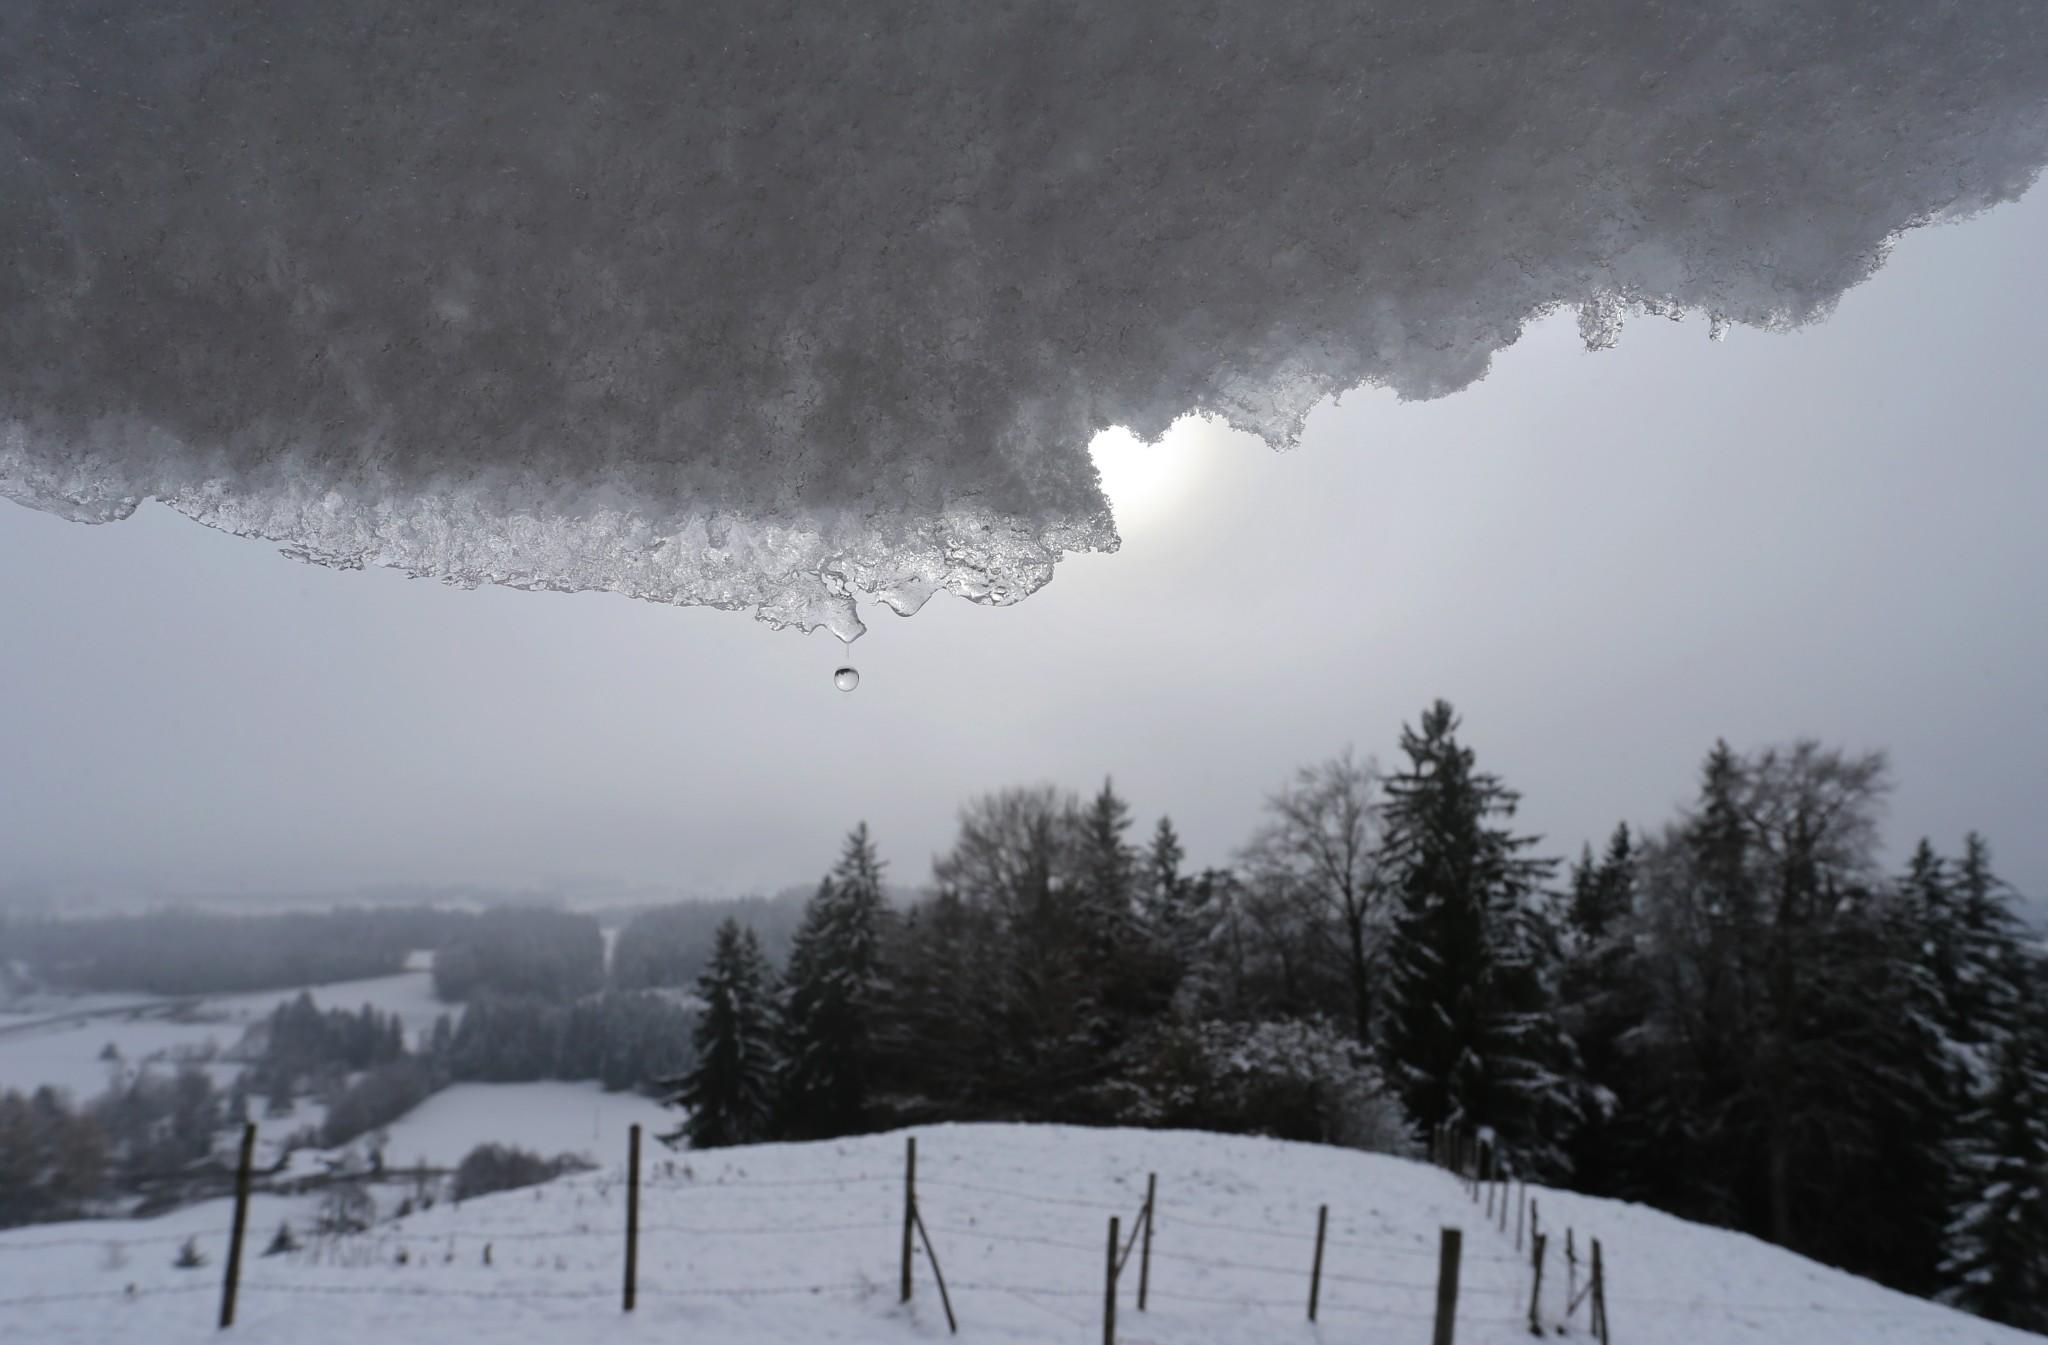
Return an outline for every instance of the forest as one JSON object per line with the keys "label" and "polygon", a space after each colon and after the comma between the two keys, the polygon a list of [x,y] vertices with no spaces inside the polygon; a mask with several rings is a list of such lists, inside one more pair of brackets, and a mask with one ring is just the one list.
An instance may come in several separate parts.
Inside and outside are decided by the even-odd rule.
{"label": "forest", "polygon": [[967,803],[928,897],[903,909],[886,901],[878,840],[856,825],[778,965],[736,919],[725,922],[698,988],[694,1065],[667,1085],[684,1118],[671,1138],[700,1147],[836,1135],[941,1119],[1006,1119],[1227,1129],[1408,1153],[1439,1122],[1490,1135],[1519,1173],[1753,1233],[1821,1260],[2017,1325],[2048,1328],[2048,975],[1978,834],[1947,854],[1923,839],[1899,872],[1885,870],[1879,820],[1890,785],[1887,759],[1803,742],[1744,753],[1717,742],[1704,757],[1691,806],[1649,827],[1625,823],[1565,864],[1516,826],[1517,792],[1480,764],[1451,705],[1438,701],[1401,732],[1399,761],[1388,770],[1346,754],[1303,769],[1277,793],[1231,865],[1189,873],[1171,820],[1135,835],[1132,809],[1109,782],[1085,800],[1047,787],[1008,789]]}

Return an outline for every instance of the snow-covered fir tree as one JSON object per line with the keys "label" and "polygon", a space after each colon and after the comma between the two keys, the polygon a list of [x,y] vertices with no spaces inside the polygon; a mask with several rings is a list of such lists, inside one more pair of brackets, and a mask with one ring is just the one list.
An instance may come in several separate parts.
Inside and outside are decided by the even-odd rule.
{"label": "snow-covered fir tree", "polygon": [[1102,789],[1073,817],[1072,865],[1075,894],[1091,957],[1111,963],[1134,938],[1139,880],[1139,857],[1126,839],[1131,820],[1128,803],[1115,792],[1113,781],[1105,779]]}
{"label": "snow-covered fir tree", "polygon": [[1973,830],[1965,836],[1964,852],[1954,869],[1954,909],[1959,929],[1954,986],[1950,996],[1960,1039],[1971,1044],[1996,1041],[2016,1026],[2027,999],[2017,978],[2022,963],[2015,955],[2020,927],[2010,905],[2011,889],[1993,872],[1989,843]]}
{"label": "snow-covered fir tree", "polygon": [[1583,1086],[1580,1124],[1570,1133],[1569,1150],[1573,1175],[1580,1188],[1600,1194],[1624,1194],[1630,1157],[1615,1124],[1642,1091],[1627,1049],[1628,1035],[1642,1023],[1648,1002],[1635,967],[1635,906],[1640,848],[1627,824],[1620,824],[1597,861],[1589,844],[1573,869],[1561,921],[1563,957],[1558,986],[1558,1013],[1576,1047]]}
{"label": "snow-covered fir tree", "polygon": [[782,1019],[785,1061],[780,1102],[780,1131],[792,1137],[807,1138],[856,1133],[866,1126],[877,1048],[877,1021],[886,993],[883,960],[884,926],[887,914],[881,876],[883,868],[864,822],[847,836],[841,857],[810,902],[792,948],[784,982]]}
{"label": "snow-covered fir tree", "polygon": [[718,929],[711,961],[695,987],[704,1008],[692,1036],[697,1060],[691,1071],[667,1084],[666,1104],[687,1109],[681,1127],[661,1138],[672,1144],[686,1139],[693,1148],[709,1148],[760,1141],[770,1136],[779,1072],[772,975],[753,932],[729,917]]}
{"label": "snow-covered fir tree", "polygon": [[1439,700],[1424,713],[1419,730],[1403,726],[1402,749],[1409,763],[1386,782],[1386,854],[1398,903],[1392,956],[1394,1005],[1384,1050],[1416,1124],[1423,1129],[1448,1119],[1469,1127],[1491,1127],[1527,1171],[1560,1175],[1567,1164],[1563,1141],[1579,1109],[1580,1089],[1571,1072],[1573,1050],[1555,1019],[1549,964],[1554,941],[1537,893],[1552,864],[1525,854],[1533,842],[1502,825],[1514,812],[1518,797],[1496,777],[1476,768],[1473,753],[1456,739],[1459,722],[1449,703]]}
{"label": "snow-covered fir tree", "polygon": [[1990,1097],[1969,1119],[1966,1139],[1960,1144],[1958,1206],[1949,1227],[1941,1300],[2000,1322],[2039,1332],[2048,1332],[2048,1016],[2037,1012],[2031,1030],[2010,1035],[1996,1051],[1996,1071]]}

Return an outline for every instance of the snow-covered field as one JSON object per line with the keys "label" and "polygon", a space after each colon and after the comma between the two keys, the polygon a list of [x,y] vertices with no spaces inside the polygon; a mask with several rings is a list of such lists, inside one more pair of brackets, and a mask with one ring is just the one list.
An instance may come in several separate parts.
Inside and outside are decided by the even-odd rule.
{"label": "snow-covered field", "polygon": [[449,1086],[388,1127],[387,1162],[404,1165],[455,1166],[474,1146],[487,1141],[513,1145],[550,1157],[569,1152],[616,1164],[626,1152],[630,1125],[640,1123],[649,1135],[673,1129],[681,1118],[646,1097],[630,1092],[607,1093],[595,1082],[536,1082],[513,1084],[462,1083]]}
{"label": "snow-covered field", "polygon": [[[145,1064],[174,1068],[181,1054],[219,1054],[233,1049],[249,1026],[268,1017],[276,1007],[302,993],[298,988],[192,999],[157,998],[136,994],[63,997],[44,995],[0,1009],[0,1088],[31,1090],[46,1084],[65,1089],[81,1102],[106,1089],[114,1066],[100,1056],[110,1042],[121,1055],[120,1067],[130,1071]],[[459,1008],[434,999],[429,965],[417,959],[412,967],[395,975],[306,987],[321,1008],[356,1010],[365,1004],[400,1018],[411,1041],[417,1045],[441,1014],[459,1014]],[[231,1079],[233,1070],[216,1077],[224,1087]]]}
{"label": "snow-covered field", "polygon": [[[1465,1230],[1457,1340],[1468,1345],[1526,1343],[1529,1270],[1513,1239],[1485,1221],[1454,1177],[1423,1164],[1320,1147],[1194,1133],[1009,1126],[942,1126],[918,1130],[920,1203],[967,1342],[1091,1342],[1101,1338],[1107,1217],[1136,1215],[1149,1170],[1160,1179],[1148,1312],[1136,1311],[1136,1257],[1119,1282],[1119,1340],[1129,1345],[1429,1341],[1440,1226]],[[919,1256],[915,1302],[896,1302],[904,1138],[888,1135],[838,1142],[675,1154],[651,1145],[643,1195],[639,1310],[619,1312],[624,1200],[620,1164],[532,1189],[435,1209],[287,1256],[255,1258],[279,1214],[262,1208],[254,1218],[236,1336],[302,1345],[492,1340],[498,1342],[904,1342],[948,1337],[929,1263]],[[1753,1240],[1615,1202],[1536,1191],[1548,1230],[1604,1243],[1612,1339],[1625,1345],[1896,1345],[1947,1342],[2017,1345],[2040,1340],[1886,1290]],[[169,1264],[186,1227],[225,1229],[228,1210],[217,1202],[153,1223],[46,1226],[0,1234],[0,1337],[58,1345],[218,1340],[213,1325],[223,1238],[209,1239],[210,1266],[182,1272]],[[1304,1321],[1317,1204],[1331,1206],[1319,1325]],[[1546,1273],[1542,1322],[1554,1329],[1564,1312],[1565,1268],[1554,1247]],[[110,1264],[109,1241],[153,1238]],[[1589,1339],[1583,1306],[1568,1334]]]}

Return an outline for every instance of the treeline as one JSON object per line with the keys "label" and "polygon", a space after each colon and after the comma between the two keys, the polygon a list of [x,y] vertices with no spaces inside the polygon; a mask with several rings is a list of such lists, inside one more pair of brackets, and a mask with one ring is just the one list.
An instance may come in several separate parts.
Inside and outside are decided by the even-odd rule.
{"label": "treeline", "polygon": [[688,1067],[695,1013],[675,998],[653,991],[605,992],[562,1005],[534,997],[485,996],[469,1005],[440,1058],[456,1081],[521,1082],[546,1079],[599,1081],[609,1091],[642,1088]]}
{"label": "treeline", "polygon": [[610,985],[619,990],[689,987],[709,964],[719,927],[729,918],[754,931],[766,955],[779,962],[786,956],[804,912],[808,891],[797,889],[770,897],[752,896],[733,899],[689,902],[651,908],[636,913],[620,928],[611,954]]}
{"label": "treeline", "polygon": [[1522,1173],[1753,1232],[1820,1259],[2022,1326],[2048,1322],[2048,973],[2021,938],[1981,837],[1949,859],[1924,842],[1905,873],[1883,872],[1877,818],[1889,784],[1885,759],[1802,744],[1743,755],[1718,744],[1705,760],[1694,805],[1648,832],[1624,827],[1567,870],[1514,826],[1518,795],[1479,762],[1442,701],[1401,732],[1401,763],[1388,773],[1347,755],[1303,770],[1269,800],[1265,817],[1229,867],[1189,874],[1170,821],[1135,844],[1128,806],[1108,784],[1086,803],[1049,788],[1009,790],[967,805],[953,847],[934,865],[936,895],[898,914],[881,899],[881,863],[863,826],[810,902],[786,963],[778,969],[737,921],[724,924],[698,988],[697,1061],[669,1090],[689,1114],[676,1136],[704,1146],[778,1137],[816,1137],[948,1117],[1202,1126],[1402,1150],[1441,1122],[1489,1132]]}
{"label": "treeline", "polygon": [[484,993],[538,997],[557,1002],[579,997],[603,986],[605,971],[604,941],[597,921],[590,916],[543,907],[495,909],[471,918],[457,937],[437,946],[432,976],[437,997],[453,1003]]}
{"label": "treeline", "polygon": [[432,952],[434,992],[447,1003],[462,1003],[480,995],[532,996],[563,1004],[603,989],[630,990],[688,987],[708,963],[718,925],[731,916],[754,928],[772,956],[784,956],[802,916],[806,893],[792,892],[770,898],[754,897],[657,907],[635,913],[619,932],[609,968],[600,923],[590,915],[537,906],[496,906],[480,912],[422,907],[371,907],[261,915],[175,910],[89,919],[11,918],[0,912],[0,967],[25,970],[35,981],[63,989],[183,995],[213,995],[317,985],[396,974],[412,952]]}
{"label": "treeline", "polygon": [[488,992],[568,1000],[600,989],[605,981],[604,941],[595,918],[550,908],[505,906],[477,912],[431,908],[370,907],[262,915],[173,910],[82,920],[48,919],[0,921],[0,964],[17,961],[43,983],[67,989],[186,995],[213,995],[324,984],[396,974],[413,951],[433,952],[435,993],[452,1004]]}
{"label": "treeline", "polygon": [[77,990],[145,992],[166,995],[225,994],[385,976],[402,970],[408,951],[438,947],[472,915],[428,909],[347,908],[318,913],[299,912],[271,915],[237,915],[180,910],[82,920],[50,919],[0,921],[0,962],[19,961],[47,984]]}

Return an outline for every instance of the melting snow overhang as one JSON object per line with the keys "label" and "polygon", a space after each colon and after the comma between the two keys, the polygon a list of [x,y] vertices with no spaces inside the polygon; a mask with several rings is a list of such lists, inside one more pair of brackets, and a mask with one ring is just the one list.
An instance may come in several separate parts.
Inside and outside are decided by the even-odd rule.
{"label": "melting snow overhang", "polygon": [[323,564],[384,564],[461,583],[614,591],[857,635],[856,588],[908,612],[936,590],[1011,602],[1045,583],[1061,553],[1117,544],[1085,447],[1110,424],[1151,436],[1193,411],[1286,443],[1317,399],[1363,383],[1434,397],[1472,382],[1533,315],[1574,304],[1596,346],[1633,310],[1705,310],[1721,321],[1780,328],[1812,319],[1875,268],[1899,231],[2014,198],[2048,158],[2048,7],[2037,0],[1733,3],[1268,0],[1264,3],[945,4],[492,0],[162,0],[130,5],[21,0],[0,10],[0,494],[85,522],[124,518],[144,497]]}

